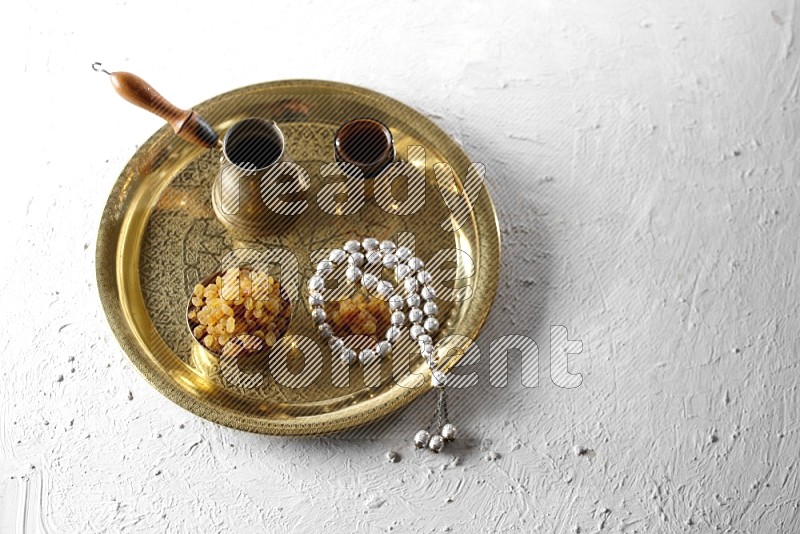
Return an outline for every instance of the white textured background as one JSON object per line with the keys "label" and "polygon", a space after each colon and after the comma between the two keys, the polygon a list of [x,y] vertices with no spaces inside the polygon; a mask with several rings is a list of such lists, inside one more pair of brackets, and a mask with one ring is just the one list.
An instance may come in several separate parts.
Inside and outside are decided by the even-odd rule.
{"label": "white textured background", "polygon": [[[42,2],[6,4],[0,25],[4,207],[0,262],[5,280],[0,309],[0,533],[343,531],[740,532],[800,532],[798,340],[800,193],[798,178],[800,60],[798,4],[785,0],[635,1],[395,2],[379,7],[363,2],[198,2],[175,8],[167,2]],[[505,248],[498,300],[478,345],[486,354],[490,339],[507,334],[528,334],[547,355],[550,324],[564,324],[585,350],[570,363],[584,383],[573,391],[554,386],[544,357],[539,389],[521,388],[516,364],[507,390],[489,388],[484,359],[481,387],[456,396],[452,412],[467,436],[440,456],[416,453],[402,435],[376,431],[374,438],[279,439],[238,432],[200,420],[162,398],[131,368],[105,323],[97,295],[93,262],[97,224],[108,193],[125,162],[161,122],[121,101],[90,63],[141,74],[178,105],[187,106],[238,86],[277,78],[321,78],[354,83],[387,93],[427,113],[462,142],[473,160],[485,162],[502,225]],[[389,449],[402,455],[399,464],[385,461]]]}

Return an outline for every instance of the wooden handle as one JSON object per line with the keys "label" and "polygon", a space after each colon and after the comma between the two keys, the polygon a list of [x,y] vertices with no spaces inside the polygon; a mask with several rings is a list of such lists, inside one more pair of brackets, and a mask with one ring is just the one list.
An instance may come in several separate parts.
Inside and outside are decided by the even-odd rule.
{"label": "wooden handle", "polygon": [[108,73],[113,86],[117,93],[126,100],[165,119],[172,127],[176,134],[186,140],[206,148],[215,148],[219,141],[218,136],[211,126],[193,110],[182,110],[168,101],[143,79],[131,73],[125,72]]}

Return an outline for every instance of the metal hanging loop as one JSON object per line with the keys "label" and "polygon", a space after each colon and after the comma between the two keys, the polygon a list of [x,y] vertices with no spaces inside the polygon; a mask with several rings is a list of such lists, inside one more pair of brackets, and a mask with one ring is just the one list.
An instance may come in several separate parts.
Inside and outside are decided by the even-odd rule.
{"label": "metal hanging loop", "polygon": [[112,73],[108,71],[102,67],[102,63],[100,62],[94,62],[92,65],[92,69],[97,72],[102,72],[110,76]]}

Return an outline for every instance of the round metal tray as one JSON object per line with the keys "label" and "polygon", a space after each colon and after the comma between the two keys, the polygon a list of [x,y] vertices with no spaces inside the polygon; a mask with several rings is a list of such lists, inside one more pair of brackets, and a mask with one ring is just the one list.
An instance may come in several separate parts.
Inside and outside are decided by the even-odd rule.
{"label": "round metal tray", "polygon": [[[384,95],[351,85],[311,80],[271,82],[242,88],[215,97],[194,108],[220,133],[244,117],[259,116],[276,120],[286,135],[288,151],[311,174],[307,208],[280,232],[241,240],[220,224],[211,206],[211,188],[219,170],[219,150],[201,150],[176,137],[167,125],[158,131],[137,151],[116,181],[104,211],[98,235],[96,264],[99,292],[108,321],[127,356],[150,384],[172,401],[199,416],[230,427],[267,434],[288,435],[316,434],[346,429],[373,421],[402,407],[431,388],[425,364],[411,344],[405,344],[411,372],[424,375],[425,380],[393,379],[391,358],[382,363],[380,385],[366,384],[360,364],[353,367],[348,387],[336,387],[331,380],[330,352],[314,330],[305,301],[305,283],[301,284],[288,334],[302,335],[319,342],[325,364],[316,380],[301,389],[285,387],[270,377],[268,369],[241,369],[255,378],[245,386],[221,378],[219,363],[198,347],[185,327],[185,305],[194,285],[206,275],[219,269],[222,258],[236,248],[262,249],[279,247],[293,253],[305,281],[313,270],[313,251],[340,246],[348,239],[369,235],[415,246],[415,253],[426,260],[445,250],[459,250],[470,256],[472,265],[463,262],[464,254],[452,256],[452,266],[463,280],[449,285],[451,295],[467,283],[470,287],[468,298],[450,303],[446,295],[439,301],[446,369],[457,362],[468,338],[475,339],[492,305],[499,273],[500,241],[495,211],[487,190],[461,187],[470,162],[459,146],[436,125],[416,111]],[[425,148],[425,200],[413,215],[392,215],[370,198],[358,212],[347,216],[326,213],[314,200],[324,179],[319,176],[320,165],[333,161],[332,135],[348,119],[365,116],[377,119],[390,126],[399,156],[406,156],[409,145]],[[438,187],[433,165],[447,162],[456,174],[454,193],[466,200],[465,224],[455,230],[447,224],[453,217]]]}

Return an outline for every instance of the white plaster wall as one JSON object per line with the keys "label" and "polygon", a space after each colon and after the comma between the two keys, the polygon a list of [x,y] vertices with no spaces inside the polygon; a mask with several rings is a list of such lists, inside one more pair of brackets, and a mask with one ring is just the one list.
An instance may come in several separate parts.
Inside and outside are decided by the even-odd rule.
{"label": "white plaster wall", "polygon": [[[644,1],[393,2],[384,5],[361,2],[118,2],[7,2],[0,27],[4,208],[0,262],[6,279],[0,309],[0,533],[349,531],[444,532],[800,532],[798,364],[799,102],[798,4],[786,0]],[[417,107],[462,141],[473,160],[485,162],[502,225],[505,248],[498,300],[478,345],[486,355],[491,339],[508,334],[528,335],[548,354],[550,325],[563,324],[584,346],[570,367],[584,376],[580,388],[564,391],[550,382],[546,357],[538,389],[521,388],[514,363],[510,388],[489,388],[486,359],[476,366],[483,379],[477,388],[455,394],[452,412],[467,436],[440,456],[418,454],[405,439],[431,401],[393,418],[393,430],[318,439],[279,439],[238,432],[203,421],[162,398],[131,368],[105,323],[96,292],[93,259],[97,226],[109,189],[126,161],[161,122],[121,101],[89,66],[93,61],[141,74],[182,107],[244,84],[294,77],[340,80],[377,89]],[[386,462],[389,449],[402,455],[399,464]]]}

